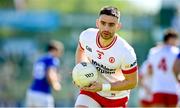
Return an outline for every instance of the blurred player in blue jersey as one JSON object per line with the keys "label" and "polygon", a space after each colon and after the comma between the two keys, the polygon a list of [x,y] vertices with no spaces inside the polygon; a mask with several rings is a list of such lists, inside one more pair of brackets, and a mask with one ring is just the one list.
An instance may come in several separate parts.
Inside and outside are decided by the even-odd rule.
{"label": "blurred player in blue jersey", "polygon": [[59,57],[63,54],[64,48],[63,44],[61,42],[53,40],[53,41],[50,42],[47,47],[47,54],[41,57],[35,62],[33,70],[33,79],[32,83],[27,92],[26,103],[28,108],[29,107],[54,107],[54,101],[53,97],[51,93],[51,88],[52,88],[56,91],[57,91],[61,90],[61,86],[58,72],[59,72],[59,61],[58,57]]}

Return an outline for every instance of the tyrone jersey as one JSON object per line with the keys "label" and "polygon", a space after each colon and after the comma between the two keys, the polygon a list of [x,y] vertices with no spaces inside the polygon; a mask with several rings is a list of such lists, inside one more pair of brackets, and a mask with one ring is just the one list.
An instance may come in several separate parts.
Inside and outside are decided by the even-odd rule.
{"label": "tyrone jersey", "polygon": [[59,68],[59,59],[54,57],[50,54],[46,55],[42,57],[38,60],[37,61],[34,65],[33,76],[33,82],[30,88],[31,90],[41,92],[50,94],[51,92],[51,86],[48,81],[47,76],[47,70],[50,68],[54,68],[58,70]]}
{"label": "tyrone jersey", "polygon": [[[116,35],[110,45],[106,47],[102,47],[99,43],[99,38],[98,29],[91,28],[82,32],[79,38],[79,43],[82,49],[84,49],[85,54],[88,58],[91,63],[95,66],[98,71],[99,75],[97,76],[99,77],[98,80],[100,83],[115,82],[116,81],[123,80],[124,78],[123,74],[128,74],[134,72],[136,72],[137,68],[137,65],[136,56],[132,47],[124,40],[116,34]],[[122,91],[114,91],[106,92],[102,91],[98,92],[98,94],[107,98],[112,99],[123,98],[121,97],[129,96],[129,90],[126,90]]]}
{"label": "tyrone jersey", "polygon": [[173,72],[172,66],[173,68],[173,64],[176,58],[178,53],[179,53],[179,49],[177,47],[166,45],[164,45],[164,46],[160,48],[154,53],[149,56],[148,59],[149,64],[151,65],[153,70],[152,79],[152,92],[155,93],[159,92],[162,93],[169,93],[176,94],[177,92],[177,82]]}

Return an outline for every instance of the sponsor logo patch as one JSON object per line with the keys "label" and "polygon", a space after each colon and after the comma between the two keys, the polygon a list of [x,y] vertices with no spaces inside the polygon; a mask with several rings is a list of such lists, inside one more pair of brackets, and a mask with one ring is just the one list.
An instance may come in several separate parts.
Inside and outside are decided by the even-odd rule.
{"label": "sponsor logo patch", "polygon": [[131,64],[127,64],[126,63],[125,68],[130,68],[136,65],[138,63],[135,61]]}
{"label": "sponsor logo patch", "polygon": [[109,60],[110,63],[114,63],[115,62],[115,58],[114,57],[110,57]]}
{"label": "sponsor logo patch", "polygon": [[130,67],[132,67],[136,65],[137,61],[134,61],[131,65],[130,63]]}
{"label": "sponsor logo patch", "polygon": [[91,48],[88,46],[86,46],[86,49],[90,52],[92,52],[92,48]]}

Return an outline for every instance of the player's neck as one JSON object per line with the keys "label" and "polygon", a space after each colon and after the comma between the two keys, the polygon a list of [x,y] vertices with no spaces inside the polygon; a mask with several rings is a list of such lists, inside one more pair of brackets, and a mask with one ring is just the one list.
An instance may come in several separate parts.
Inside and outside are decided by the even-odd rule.
{"label": "player's neck", "polygon": [[102,47],[106,47],[110,45],[114,39],[115,37],[114,35],[112,38],[108,39],[109,40],[103,39],[100,35],[99,39],[99,43]]}

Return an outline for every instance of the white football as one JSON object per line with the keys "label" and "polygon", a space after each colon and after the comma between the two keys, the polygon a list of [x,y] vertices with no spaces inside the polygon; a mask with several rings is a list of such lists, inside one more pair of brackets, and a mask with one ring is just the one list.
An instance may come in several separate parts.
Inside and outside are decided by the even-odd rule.
{"label": "white football", "polygon": [[95,67],[96,66],[94,66],[90,63],[84,62],[82,62],[78,64],[73,68],[72,75],[73,80],[77,86],[78,85],[80,87],[82,87],[89,86],[91,82],[92,82],[96,81],[98,77],[98,73]]}

